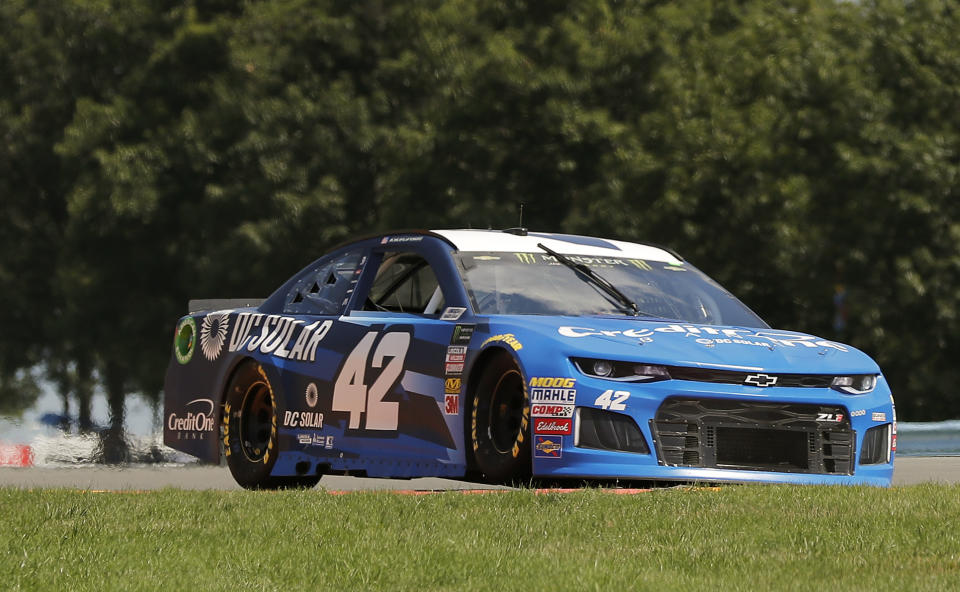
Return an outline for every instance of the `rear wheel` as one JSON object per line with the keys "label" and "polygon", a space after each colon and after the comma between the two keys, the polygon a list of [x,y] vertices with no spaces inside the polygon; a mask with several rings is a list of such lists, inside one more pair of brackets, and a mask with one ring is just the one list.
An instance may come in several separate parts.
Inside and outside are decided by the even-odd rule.
{"label": "rear wheel", "polygon": [[513,358],[508,353],[499,353],[486,366],[472,394],[471,407],[471,438],[474,457],[477,467],[490,482],[522,482],[528,480],[531,474],[531,456],[529,426],[530,405],[523,378]]}
{"label": "rear wheel", "polygon": [[269,476],[277,459],[278,443],[276,396],[266,373],[261,365],[251,360],[238,367],[228,386],[222,421],[222,440],[228,466],[236,482],[246,489],[271,489],[289,487],[313,487],[319,480],[319,476],[275,477]]}

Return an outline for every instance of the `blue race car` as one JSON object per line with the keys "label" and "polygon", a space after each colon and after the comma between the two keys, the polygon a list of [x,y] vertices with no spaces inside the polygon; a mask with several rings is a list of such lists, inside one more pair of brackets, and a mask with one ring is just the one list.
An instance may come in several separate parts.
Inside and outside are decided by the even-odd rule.
{"label": "blue race car", "polygon": [[204,460],[217,463],[223,454],[236,481],[246,488],[312,486],[326,473],[392,477],[444,476],[517,483],[531,477],[890,485],[896,439],[895,409],[889,387],[874,360],[852,347],[806,334],[774,330],[718,284],[668,249],[619,241],[515,229],[507,231],[456,230],[399,232],[362,239],[341,246],[301,270],[265,300],[190,301],[190,313],[178,322],[165,383],[165,444]]}

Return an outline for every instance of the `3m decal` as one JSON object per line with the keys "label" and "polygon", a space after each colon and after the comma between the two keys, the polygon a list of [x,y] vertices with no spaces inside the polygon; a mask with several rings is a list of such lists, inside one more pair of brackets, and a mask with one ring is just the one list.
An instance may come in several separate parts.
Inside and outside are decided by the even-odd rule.
{"label": "3m decal", "polygon": [[562,437],[556,436],[550,436],[534,435],[535,457],[542,458],[562,458]]}
{"label": "3m decal", "polygon": [[[335,383],[332,405],[334,411],[349,412],[349,429],[358,429],[361,425],[361,415],[365,413],[365,428],[371,430],[397,430],[399,402],[382,400],[399,379],[410,343],[411,337],[409,333],[401,332],[394,332],[383,334],[370,360],[370,352],[379,334],[372,330],[364,336],[349,355],[340,371]],[[382,368],[386,358],[390,358],[389,362],[371,386],[367,387],[365,380],[368,359],[373,368]]]}
{"label": "3m decal", "polygon": [[514,334],[503,334],[491,336],[482,343],[481,348],[492,342],[502,342],[510,346],[515,352],[523,349],[522,344],[515,338]]}
{"label": "3m decal", "polygon": [[459,395],[455,394],[445,394],[445,407],[444,411],[446,415],[457,415],[459,412]]}
{"label": "3m decal", "polygon": [[305,393],[305,401],[307,405],[311,408],[316,407],[319,398],[317,385],[312,382],[307,385]]}
{"label": "3m decal", "polygon": [[177,432],[177,439],[205,439],[205,434],[213,432],[215,423],[214,402],[208,398],[197,398],[185,404],[186,414],[181,416],[174,412],[169,414],[167,420],[167,429]]}
{"label": "3m decal", "polygon": [[598,406],[605,410],[618,411],[622,411],[626,409],[626,401],[630,398],[630,393],[626,391],[615,391],[610,389],[605,391],[595,400],[594,405]]}
{"label": "3m decal", "polygon": [[467,308],[461,307],[447,307],[440,316],[440,320],[451,321],[456,321],[463,315]]}
{"label": "3m decal", "polygon": [[445,390],[445,394],[459,394],[461,388],[462,380],[461,378],[446,378],[444,386]]}
{"label": "3m decal", "polygon": [[539,434],[572,435],[572,419],[540,418],[534,418],[534,432]]}
{"label": "3m decal", "polygon": [[174,350],[177,361],[181,364],[187,364],[192,358],[194,352],[196,340],[196,324],[194,319],[188,316],[184,318],[179,322],[175,331],[174,346]]}
{"label": "3m decal", "polygon": [[210,361],[216,360],[219,356],[225,343],[229,324],[229,311],[208,314],[203,320],[200,330],[200,335],[201,349],[206,359]]}
{"label": "3m decal", "polygon": [[[328,333],[333,324],[331,320],[317,321],[305,326],[303,320],[277,315],[265,315],[261,313],[240,313],[229,340],[228,351],[232,352],[244,349],[251,352],[258,351],[265,354],[270,354],[285,359],[315,362],[317,346]],[[260,328],[259,334],[252,333],[255,328]]]}
{"label": "3m decal", "polygon": [[537,417],[572,418],[574,411],[574,405],[548,404],[532,404],[531,409],[531,416]]}

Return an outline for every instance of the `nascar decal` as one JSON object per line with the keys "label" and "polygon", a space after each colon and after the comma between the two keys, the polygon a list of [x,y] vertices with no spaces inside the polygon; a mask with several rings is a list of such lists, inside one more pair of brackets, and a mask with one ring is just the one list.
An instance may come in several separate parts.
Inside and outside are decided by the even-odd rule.
{"label": "nascar decal", "polygon": [[208,314],[204,319],[201,325],[200,332],[200,337],[201,349],[206,359],[210,361],[216,360],[219,356],[225,343],[229,324],[229,312],[226,311]]}
{"label": "nascar decal", "polygon": [[[266,315],[259,313],[239,313],[229,341],[228,350],[232,352],[244,349],[251,352],[257,351],[286,359],[312,362],[316,361],[316,349],[334,324],[332,320],[316,321],[308,325],[302,320],[279,315]],[[254,332],[259,328],[259,333]]]}
{"label": "nascar decal", "polygon": [[514,334],[510,333],[508,334],[503,334],[491,336],[482,343],[480,347],[484,347],[488,344],[494,342],[502,342],[510,346],[515,351],[523,350],[523,345],[515,338]]}
{"label": "nascar decal", "polygon": [[530,379],[529,383],[530,391],[530,399],[532,403],[545,403],[574,404],[576,397],[576,391],[573,387],[575,386],[576,380],[572,378],[558,377],[535,377]]}
{"label": "nascar decal", "polygon": [[551,436],[535,435],[534,440],[535,458],[562,458],[562,436]]}
{"label": "nascar decal", "polygon": [[572,419],[546,418],[534,418],[534,433],[539,434],[569,435],[572,434]]}
{"label": "nascar decal", "polygon": [[833,342],[806,335],[798,335],[765,331],[754,331],[745,329],[719,328],[711,326],[673,324],[654,329],[598,330],[586,327],[562,326],[558,328],[558,333],[565,337],[577,338],[595,336],[639,338],[646,341],[651,341],[656,333],[669,334],[679,334],[698,338],[697,343],[708,344],[734,344],[770,347],[775,345],[787,347],[801,346],[810,348],[825,347],[845,352],[849,351],[846,346]]}

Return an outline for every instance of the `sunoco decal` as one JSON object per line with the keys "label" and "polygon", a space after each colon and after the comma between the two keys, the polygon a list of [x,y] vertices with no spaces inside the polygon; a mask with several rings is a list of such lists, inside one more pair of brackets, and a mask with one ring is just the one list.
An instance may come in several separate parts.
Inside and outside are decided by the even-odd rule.
{"label": "sunoco decal", "polygon": [[534,439],[535,457],[540,458],[562,458],[562,436],[551,436],[535,435]]}

